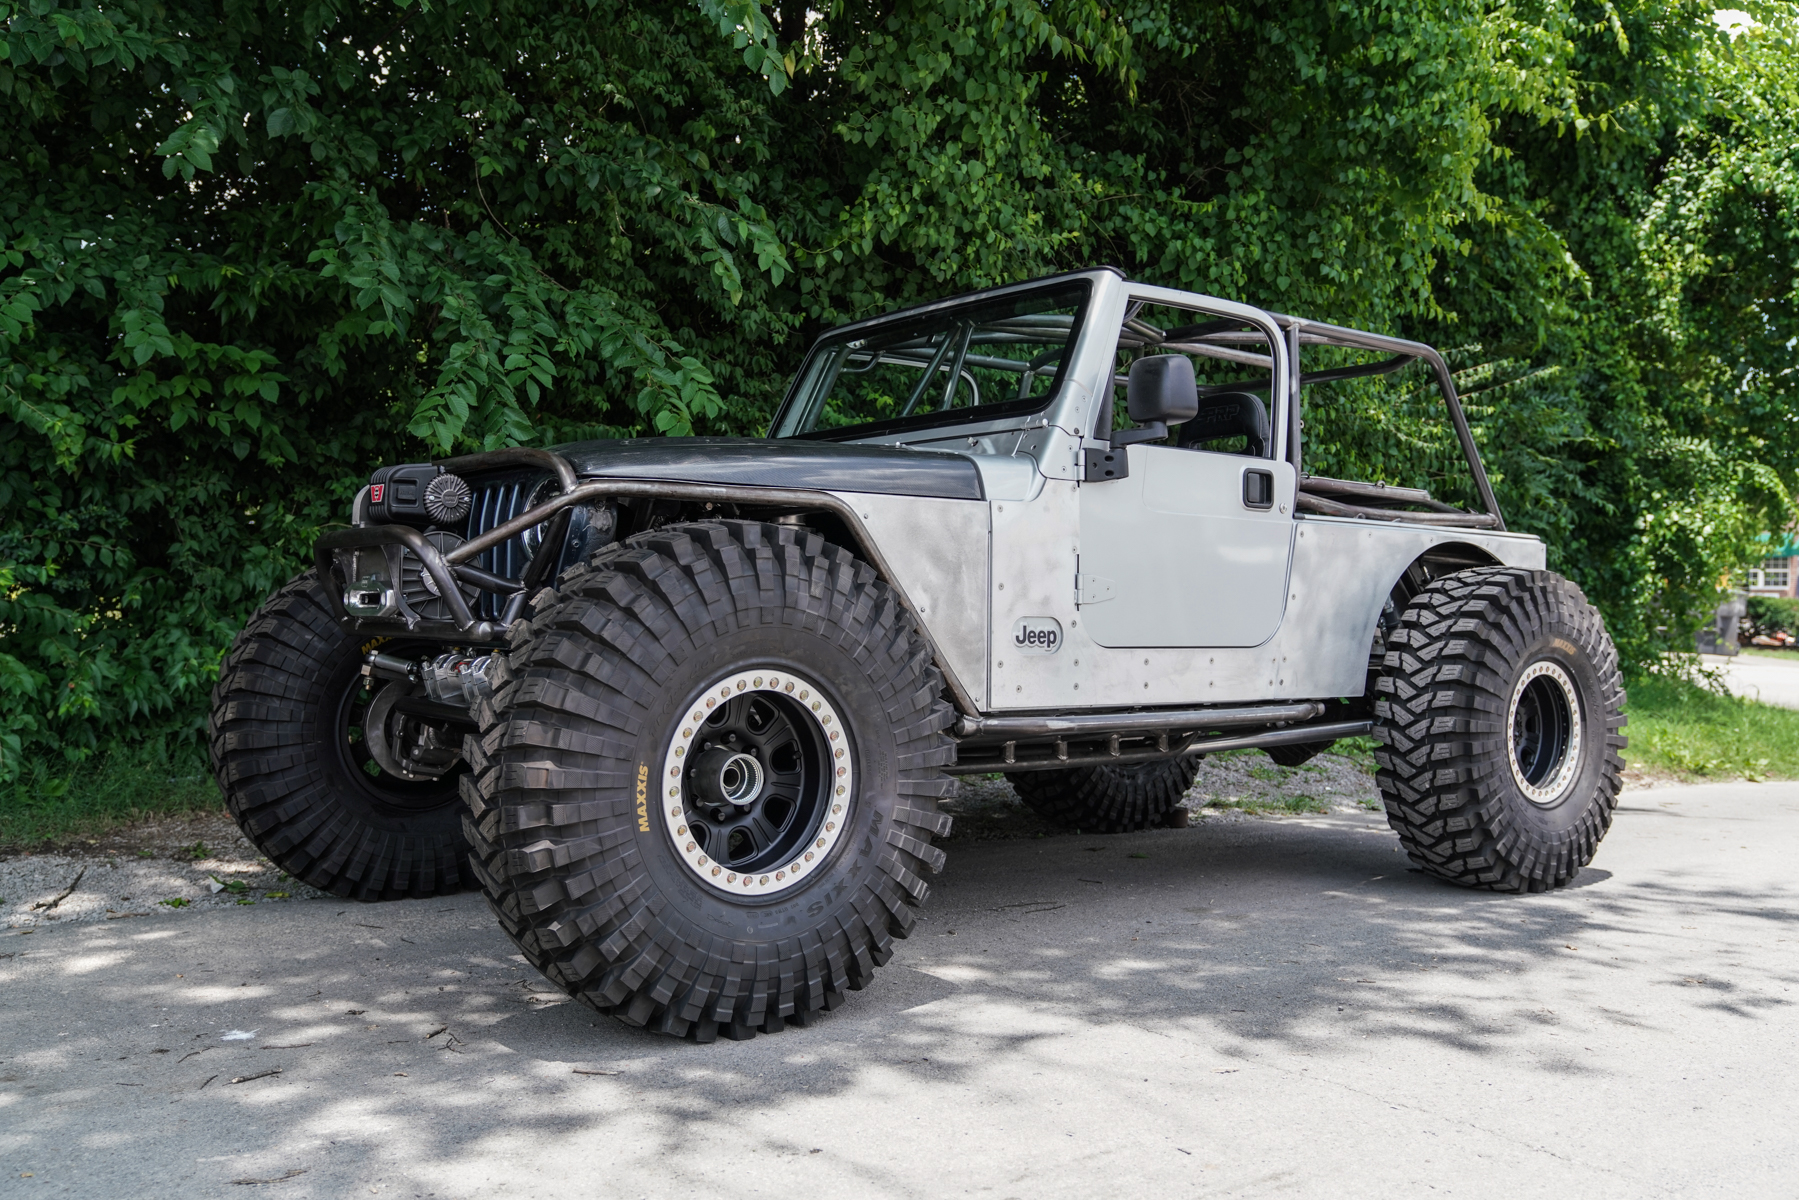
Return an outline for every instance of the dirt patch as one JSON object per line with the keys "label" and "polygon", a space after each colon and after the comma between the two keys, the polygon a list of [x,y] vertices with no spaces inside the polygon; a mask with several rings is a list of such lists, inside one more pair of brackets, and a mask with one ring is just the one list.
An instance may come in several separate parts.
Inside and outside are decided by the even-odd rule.
{"label": "dirt patch", "polygon": [[163,918],[191,910],[320,897],[324,894],[285,875],[264,858],[224,813],[208,813],[150,821],[114,830],[105,836],[41,851],[11,853],[0,859],[0,923],[9,928],[114,920]]}
{"label": "dirt patch", "polygon": [[1345,811],[1380,811],[1382,806],[1371,769],[1342,754],[1324,753],[1297,767],[1280,767],[1259,751],[1210,757],[1204,761],[1185,801],[1196,817],[1214,818],[1229,811],[1259,815],[1275,815]]}

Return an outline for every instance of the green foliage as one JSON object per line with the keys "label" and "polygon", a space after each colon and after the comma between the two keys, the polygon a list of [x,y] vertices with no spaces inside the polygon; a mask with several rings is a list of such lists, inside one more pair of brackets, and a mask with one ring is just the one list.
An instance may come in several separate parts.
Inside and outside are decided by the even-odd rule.
{"label": "green foliage", "polygon": [[[220,654],[251,608],[289,573],[373,465],[474,448],[624,434],[758,433],[809,338],[826,325],[963,288],[1108,260],[1144,278],[1447,345],[1509,520],[1550,540],[1554,564],[1587,587],[1635,662],[1678,640],[1763,532],[1785,528],[1798,451],[1791,396],[1799,129],[1793,8],[1771,4],[1732,39],[1699,3],[1348,3],[1311,9],[1206,0],[842,0],[820,9],[792,0],[594,0],[553,8],[526,0],[332,0],[296,7],[256,0],[0,0],[0,778],[45,754],[78,760],[120,740],[193,739]],[[1453,445],[1416,378],[1341,385],[1314,398],[1307,459],[1319,471],[1421,483],[1465,499]]]}
{"label": "green foliage", "polygon": [[0,847],[33,846],[95,836],[120,825],[146,819],[222,810],[222,800],[202,752],[195,746],[181,746],[172,756],[162,744],[119,745],[75,767],[53,758],[36,755],[11,783],[0,785]]}
{"label": "green foliage", "polygon": [[1799,600],[1791,597],[1778,597],[1753,595],[1746,598],[1746,613],[1744,621],[1744,632],[1751,637],[1799,633]]}
{"label": "green foliage", "polygon": [[1234,810],[1253,815],[1278,814],[1329,814],[1331,810],[1329,804],[1309,794],[1295,793],[1286,795],[1215,797],[1207,801],[1205,807],[1218,810]]}

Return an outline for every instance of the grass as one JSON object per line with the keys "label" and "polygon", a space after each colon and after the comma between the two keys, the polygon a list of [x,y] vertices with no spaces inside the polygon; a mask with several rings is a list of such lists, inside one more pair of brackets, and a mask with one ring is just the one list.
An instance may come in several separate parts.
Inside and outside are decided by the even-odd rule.
{"label": "grass", "polygon": [[1761,658],[1779,660],[1791,663],[1799,663],[1799,648],[1789,649],[1781,649],[1753,646],[1739,647],[1739,654],[1744,657]]}
{"label": "grass", "polygon": [[1312,796],[1301,793],[1281,796],[1251,797],[1218,797],[1207,802],[1206,807],[1215,809],[1240,811],[1249,814],[1297,814],[1312,813],[1327,814],[1331,811],[1328,805]]}
{"label": "grass", "polygon": [[1359,736],[1351,738],[1339,739],[1332,748],[1331,752],[1345,757],[1365,772],[1372,774],[1378,767],[1374,756],[1379,744],[1371,737]]}
{"label": "grass", "polygon": [[1799,711],[1730,697],[1691,681],[1663,676],[1650,676],[1634,680],[1629,687],[1626,763],[1637,770],[1689,780],[1743,778],[1752,779],[1799,778]]}
{"label": "grass", "polygon": [[121,748],[74,765],[60,759],[29,761],[16,781],[0,786],[0,847],[29,847],[95,836],[146,818],[220,809],[223,802],[201,751],[170,753],[161,746]]}

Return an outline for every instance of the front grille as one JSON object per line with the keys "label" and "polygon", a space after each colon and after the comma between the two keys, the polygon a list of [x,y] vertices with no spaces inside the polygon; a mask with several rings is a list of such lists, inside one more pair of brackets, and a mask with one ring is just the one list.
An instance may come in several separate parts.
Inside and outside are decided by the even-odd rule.
{"label": "front grille", "polygon": [[[527,509],[534,494],[540,502],[554,493],[549,476],[537,473],[515,473],[471,481],[473,493],[466,534],[471,539],[515,517]],[[508,579],[520,579],[531,556],[532,547],[527,547],[525,534],[510,539],[478,556],[474,565]],[[474,614],[480,619],[495,620],[501,616],[507,597],[482,591]]]}

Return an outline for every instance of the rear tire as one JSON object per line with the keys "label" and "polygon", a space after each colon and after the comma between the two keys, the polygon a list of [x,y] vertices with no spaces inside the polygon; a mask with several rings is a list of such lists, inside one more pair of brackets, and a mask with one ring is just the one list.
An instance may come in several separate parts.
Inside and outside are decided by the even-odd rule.
{"label": "rear tire", "polygon": [[476,771],[464,785],[475,873],[502,925],[531,963],[574,997],[629,1024],[698,1040],[739,1039],[805,1022],[867,984],[908,932],[944,854],[929,843],[950,826],[936,806],[951,784],[941,769],[953,759],[941,679],[912,617],[866,563],[804,528],[731,521],[668,526],[604,551],[536,598],[532,618],[513,627],[511,652],[497,667],[495,700],[478,708],[484,731],[464,748]]}
{"label": "rear tire", "polygon": [[1443,577],[1415,597],[1392,634],[1376,686],[1375,721],[1377,776],[1390,822],[1411,860],[1426,872],[1459,885],[1509,892],[1539,892],[1565,885],[1591,860],[1611,821],[1621,782],[1625,695],[1615,651],[1598,614],[1575,585],[1554,573],[1516,568],[1480,568]]}
{"label": "rear tire", "polygon": [[1103,765],[1010,773],[1008,778],[1022,801],[1048,823],[1087,833],[1122,833],[1167,826],[1196,776],[1200,759],[1197,755],[1134,765]]}
{"label": "rear tire", "polygon": [[365,646],[336,623],[324,586],[310,570],[278,590],[252,617],[226,657],[212,696],[209,742],[215,774],[231,814],[249,839],[282,870],[311,886],[341,897],[369,900],[432,896],[460,890],[465,884],[467,850],[456,805],[458,764],[438,778],[400,778],[373,763],[359,724],[372,706],[360,672],[364,652],[376,646],[403,654],[409,647],[403,640],[373,639]]}

